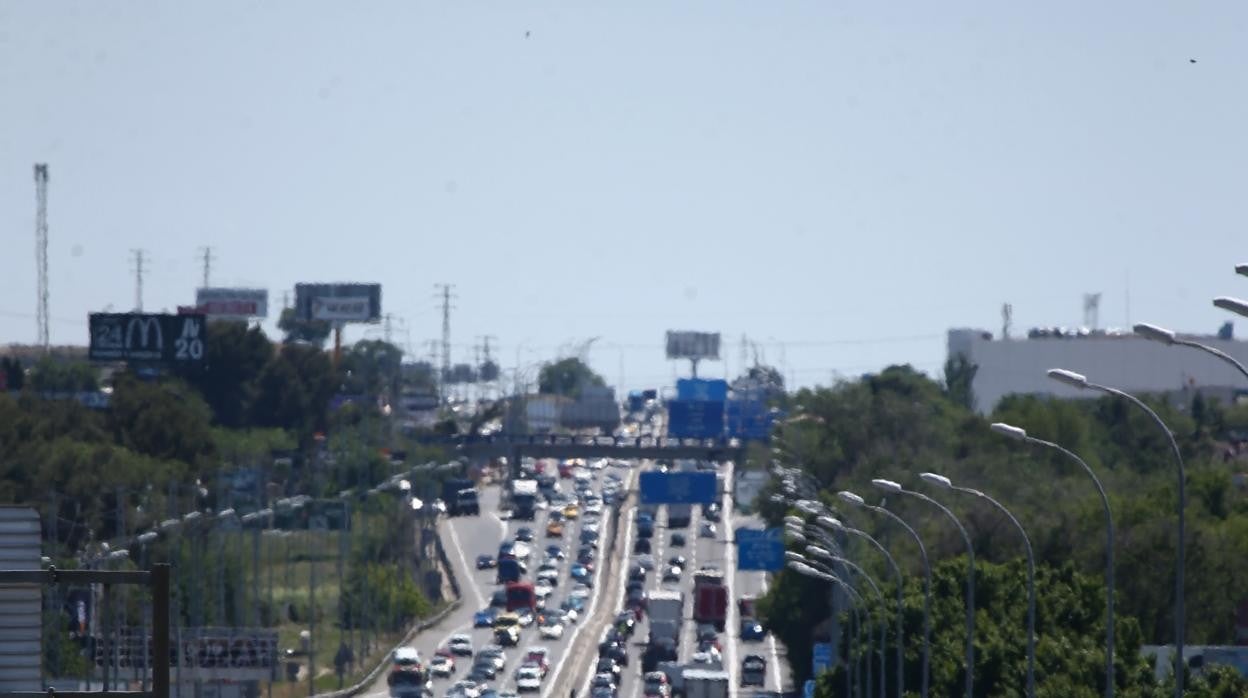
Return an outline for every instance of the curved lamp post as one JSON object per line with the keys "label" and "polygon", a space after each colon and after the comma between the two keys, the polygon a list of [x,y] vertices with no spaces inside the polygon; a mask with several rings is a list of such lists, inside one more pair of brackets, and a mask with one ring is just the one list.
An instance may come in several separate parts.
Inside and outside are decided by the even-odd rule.
{"label": "curved lamp post", "polygon": [[1178,501],[1177,505],[1178,525],[1175,588],[1176,597],[1175,604],[1175,697],[1181,698],[1183,690],[1185,607],[1184,594],[1185,538],[1185,468],[1179,447],[1171,431],[1155,411],[1137,397],[1119,389],[1091,382],[1084,375],[1063,369],[1050,369],[1047,373],[1049,377],[1066,385],[1082,389],[1089,389],[1122,398],[1141,409],[1159,426],[1169,442],[1176,462],[1178,474]]}
{"label": "curved lamp post", "polygon": [[975,612],[974,589],[974,558],[973,545],[967,532],[955,515],[947,508],[935,500],[919,492],[904,489],[899,483],[885,479],[873,479],[871,484],[885,492],[908,495],[935,506],[951,520],[965,541],[968,552],[968,570],[966,586],[966,626],[967,634],[965,654],[966,672],[966,698],[973,698],[974,652],[974,618]]}
{"label": "curved lamp post", "polygon": [[[1232,366],[1248,379],[1248,368],[1229,354],[1215,347],[1191,340],[1178,337],[1175,332],[1149,323],[1137,323],[1133,328],[1136,335],[1140,337],[1168,345],[1194,348],[1209,354]],[[1248,303],[1227,297],[1220,297],[1214,300],[1214,305],[1221,308],[1244,315],[1248,315]]]}
{"label": "curved lamp post", "polygon": [[843,565],[851,570],[868,583],[880,603],[879,636],[879,650],[880,666],[878,688],[879,698],[884,698],[886,693],[886,644],[887,624],[886,611],[887,601],[875,580],[858,564],[819,546],[807,546],[807,552],[830,563],[835,563]]}
{"label": "curved lamp post", "polygon": [[923,638],[920,698],[927,698],[930,678],[930,613],[931,569],[925,545],[917,532],[895,513],[881,506],[870,505],[861,496],[849,491],[839,491],[837,497],[849,505],[882,514],[899,525],[908,532],[917,544],[924,572]]}
{"label": "curved lamp post", "polygon": [[849,646],[846,653],[847,659],[847,694],[852,692],[850,689],[852,685],[858,685],[860,696],[862,687],[854,678],[854,663],[852,655],[854,638],[853,626],[862,626],[858,607],[866,608],[865,601],[858,592],[836,575],[823,569],[819,569],[820,565],[793,551],[786,551],[787,567],[801,575],[833,583],[841,587],[856,604],[850,607],[853,613],[853,624],[847,633],[850,637]]}
{"label": "curved lamp post", "polygon": [[900,698],[904,694],[904,636],[903,619],[904,611],[903,588],[903,580],[900,568],[893,557],[882,544],[865,532],[847,525],[832,516],[822,515],[816,518],[816,523],[826,528],[856,536],[867,541],[883,554],[889,564],[895,578],[897,587],[896,595],[895,644],[897,684],[897,694]]}
{"label": "curved lamp post", "polygon": [[1114,594],[1114,529],[1111,508],[1105,490],[1096,474],[1082,458],[1058,444],[1029,436],[1024,429],[1004,423],[994,423],[990,426],[993,431],[1013,439],[1055,450],[1076,462],[1092,480],[1101,499],[1105,515],[1107,536],[1106,548],[1107,612],[1106,651],[1106,697],[1112,698],[1115,689],[1114,654]]}
{"label": "curved lamp post", "polygon": [[[863,627],[862,618],[865,614],[867,622],[871,622],[871,614],[867,609],[866,601],[853,585],[834,574],[831,570],[797,552],[790,551],[785,553],[790,569],[800,574],[836,584],[856,603],[851,608],[854,613],[854,622],[857,627]],[[870,648],[866,655],[866,681],[867,697],[871,694],[871,656]],[[866,629],[867,647],[871,647],[871,626],[867,624]],[[854,643],[851,638],[850,651],[846,651],[846,657],[850,657]],[[862,691],[861,683],[856,683],[861,697]],[[864,613],[859,613],[860,606]],[[850,661],[849,666],[855,663]]]}
{"label": "curved lamp post", "polygon": [[1031,542],[1024,528],[1018,520],[1003,504],[980,490],[954,485],[949,478],[935,473],[926,472],[919,475],[925,482],[953,491],[973,495],[986,501],[1005,514],[1019,532],[1024,542],[1027,564],[1027,583],[1028,603],[1027,618],[1028,624],[1026,694],[1030,698],[1035,696],[1034,668],[1035,658],[1035,618],[1034,557]]}

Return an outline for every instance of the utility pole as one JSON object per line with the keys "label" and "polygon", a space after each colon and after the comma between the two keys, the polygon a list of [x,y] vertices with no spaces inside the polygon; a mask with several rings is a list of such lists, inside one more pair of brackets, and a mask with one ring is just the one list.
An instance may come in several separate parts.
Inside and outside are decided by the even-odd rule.
{"label": "utility pole", "polygon": [[47,216],[48,170],[47,164],[34,164],[34,173],[36,192],[36,217],[35,224],[37,279],[37,341],[42,347],[45,354],[49,352],[49,329],[48,306],[49,297],[48,260],[48,229]]}
{"label": "utility pole", "polygon": [[145,254],[144,250],[135,248],[131,250],[135,276],[135,310],[140,313],[143,309],[143,281]]}
{"label": "utility pole", "polygon": [[200,248],[200,258],[202,262],[203,273],[202,288],[206,288],[210,287],[210,275],[212,262],[214,258],[212,252],[212,247],[207,246]]}
{"label": "utility pole", "polygon": [[451,376],[450,349],[450,312],[452,308],[453,291],[454,285],[446,283],[435,284],[441,303],[442,321],[441,354],[441,374],[439,382],[443,399],[447,398],[445,385]]}

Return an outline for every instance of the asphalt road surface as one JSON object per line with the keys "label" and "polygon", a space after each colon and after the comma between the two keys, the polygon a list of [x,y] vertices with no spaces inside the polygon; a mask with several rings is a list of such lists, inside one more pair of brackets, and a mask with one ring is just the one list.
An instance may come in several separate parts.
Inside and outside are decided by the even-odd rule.
{"label": "asphalt road surface", "polygon": [[[529,580],[540,563],[549,544],[559,544],[567,557],[561,567],[559,582],[547,603],[556,609],[572,586],[568,571],[575,558],[582,518],[567,523],[563,538],[549,538],[545,536],[546,509],[539,510],[534,521],[509,521],[499,511],[500,491],[498,486],[485,487],[481,494],[481,512],[480,516],[444,518],[439,524],[440,533],[461,588],[462,605],[439,624],[421,633],[410,643],[427,663],[452,635],[462,633],[471,636],[475,651],[493,642],[492,629],[473,627],[473,615],[488,606],[495,588],[496,569],[477,570],[474,563],[478,555],[496,557],[501,541],[514,539],[517,529],[528,525],[535,533]],[[561,640],[540,639],[536,624],[523,629],[519,646],[505,649],[507,666],[489,686],[499,692],[515,691],[514,672],[530,647],[549,647],[550,671],[543,685],[541,697],[560,694],[552,689],[569,648],[577,643],[588,620],[585,613],[575,625],[568,625]],[[451,678],[434,678],[433,683],[434,696],[443,696],[454,682],[465,677],[471,669],[471,657],[459,657]],[[600,546],[595,575],[594,594],[586,608],[587,613],[596,610],[595,599],[603,585],[604,551]],[[378,698],[389,695],[384,672],[376,682],[361,694],[367,698]],[[605,470],[593,470],[593,490],[600,494]],[[603,512],[600,545],[606,546],[610,518]],[[631,470],[615,468],[615,472],[631,482]],[[565,493],[570,490],[571,480],[560,480]]]}
{"label": "asphalt road surface", "polygon": [[[692,620],[693,600],[693,573],[700,568],[713,565],[724,572],[730,599],[724,633],[719,635],[723,668],[729,674],[735,695],[753,692],[772,692],[793,690],[783,649],[770,633],[761,641],[743,642],[739,637],[739,621],[736,602],[742,596],[761,596],[767,590],[767,574],[760,572],[738,570],[732,536],[737,527],[761,527],[762,523],[755,517],[735,516],[731,499],[732,465],[721,466],[728,484],[721,502],[722,519],[715,524],[714,538],[700,536],[702,521],[701,507],[694,506],[689,528],[680,530],[686,540],[684,547],[673,547],[665,507],[658,507],[651,554],[655,561],[655,570],[647,576],[646,589],[677,588],[685,595],[685,613],[679,655],[681,663],[688,663],[696,649],[696,623]],[[620,698],[642,698],[643,685],[640,659],[649,633],[648,621],[643,617],[630,642],[630,664],[623,670],[618,688]],[[740,683],[740,661],[748,654],[760,654],[768,661],[766,684],[760,687],[741,688]],[[662,582],[663,572],[669,559],[677,555],[687,558],[680,583]],[[631,559],[637,531],[630,516],[619,549]],[[578,686],[578,695],[586,695],[592,670],[588,667]],[[612,610],[623,608],[622,588],[612,601]],[[631,564],[627,563],[622,565],[625,575]]]}

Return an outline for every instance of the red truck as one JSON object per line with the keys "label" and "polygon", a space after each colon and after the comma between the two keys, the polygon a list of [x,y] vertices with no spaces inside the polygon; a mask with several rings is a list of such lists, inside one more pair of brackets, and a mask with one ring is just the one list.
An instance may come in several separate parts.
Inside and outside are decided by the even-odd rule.
{"label": "red truck", "polygon": [[695,573],[694,580],[694,620],[699,623],[712,623],[718,632],[724,631],[729,600],[727,588],[724,584],[724,574],[719,570],[703,568]]}

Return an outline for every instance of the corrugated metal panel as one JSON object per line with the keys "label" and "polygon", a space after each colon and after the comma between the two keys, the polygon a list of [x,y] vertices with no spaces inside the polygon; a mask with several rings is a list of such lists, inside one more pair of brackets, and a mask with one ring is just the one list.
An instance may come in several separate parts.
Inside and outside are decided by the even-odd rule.
{"label": "corrugated metal panel", "polygon": [[[42,625],[42,588],[36,585],[0,585],[0,691],[41,691]],[[0,569],[13,570],[40,570],[41,546],[41,527],[38,513],[34,509],[21,507],[0,507]]]}

